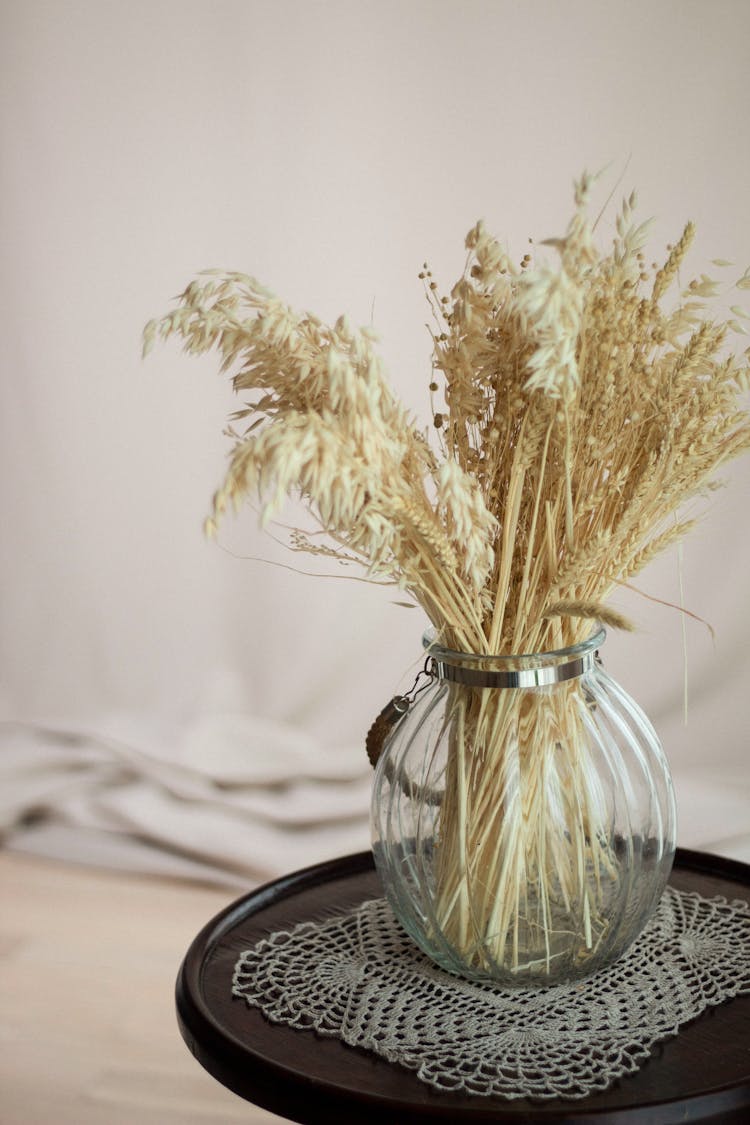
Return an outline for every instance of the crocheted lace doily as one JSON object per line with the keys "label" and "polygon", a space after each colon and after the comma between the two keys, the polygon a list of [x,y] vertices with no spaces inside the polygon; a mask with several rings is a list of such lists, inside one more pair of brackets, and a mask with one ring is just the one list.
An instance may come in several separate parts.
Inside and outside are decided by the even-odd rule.
{"label": "crocheted lace doily", "polygon": [[463,981],[436,968],[406,937],[384,899],[368,901],[349,913],[274,934],[240,956],[233,977],[233,994],[260,1009],[269,1020],[335,1037],[414,1070],[422,1080],[439,1089],[510,1098],[579,1098],[608,1087],[616,1078],[634,1072],[647,1057],[654,1042],[676,1034],[680,1025],[710,1006],[750,990],[750,904],[667,889],[652,920],[635,944],[615,965],[573,984],[526,991],[504,990],[490,984]]}

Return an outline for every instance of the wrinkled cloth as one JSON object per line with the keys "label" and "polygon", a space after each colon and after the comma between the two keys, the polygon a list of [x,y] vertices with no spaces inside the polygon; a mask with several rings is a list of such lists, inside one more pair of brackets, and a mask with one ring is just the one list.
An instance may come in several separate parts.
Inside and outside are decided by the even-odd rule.
{"label": "wrinkled cloth", "polygon": [[183,731],[169,734],[122,720],[108,723],[108,735],[96,729],[0,723],[0,833],[4,843],[16,849],[129,870],[191,878],[244,887],[323,860],[369,847],[368,819],[371,770],[362,749],[325,749],[291,726],[239,716],[224,715],[202,720]]}

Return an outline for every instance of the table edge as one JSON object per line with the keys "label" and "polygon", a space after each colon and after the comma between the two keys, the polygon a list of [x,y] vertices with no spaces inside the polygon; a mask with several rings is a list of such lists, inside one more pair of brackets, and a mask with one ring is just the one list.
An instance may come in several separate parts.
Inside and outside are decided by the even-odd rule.
{"label": "table edge", "polygon": [[[196,1039],[195,1023],[226,1059],[240,1065],[246,1077],[252,1068],[247,1048],[226,1032],[204,1003],[197,1003],[196,994],[202,999],[199,987],[191,989],[188,982],[199,985],[201,968],[217,941],[240,920],[272,903],[283,901],[301,888],[311,889],[334,878],[374,871],[372,851],[364,851],[311,865],[270,881],[235,900],[211,919],[197,934],[184,957],[178,973],[175,990],[178,1026],[183,1039],[194,1057],[213,1077],[243,1098],[242,1087],[251,1083],[237,1083],[233,1068],[218,1061],[217,1055]],[[359,1108],[371,1107],[375,1097],[331,1082],[323,1084],[273,1060],[259,1056],[254,1081],[254,1104],[280,1114],[309,1110],[311,1092],[320,1100],[320,1116],[315,1119],[325,1123],[348,1119]],[[554,1108],[546,1109],[543,1099],[535,1103],[534,1112],[541,1122],[555,1112],[558,1125],[572,1125],[595,1120],[621,1125],[643,1119],[643,1111],[669,1107],[677,1112],[682,1107],[720,1112],[734,1109],[725,1095],[743,1096],[742,1106],[750,1092],[750,1084],[719,1086],[681,1099],[645,1102],[637,1107],[613,1108],[610,1114],[577,1108],[575,1099],[569,1099],[570,1113],[560,1108],[560,1098]],[[750,889],[750,865],[730,858],[684,848],[677,848],[673,869],[689,870],[724,878]],[[382,1098],[383,1107],[402,1113],[402,1123],[442,1119],[448,1120],[453,1110],[430,1106],[422,1110],[413,1104]],[[493,1099],[488,1100],[486,1120],[521,1120],[508,1103],[507,1111]],[[674,1120],[697,1120],[691,1111],[690,1117],[674,1116]],[[477,1105],[477,1122],[485,1117]],[[290,1120],[313,1121],[307,1116]]]}

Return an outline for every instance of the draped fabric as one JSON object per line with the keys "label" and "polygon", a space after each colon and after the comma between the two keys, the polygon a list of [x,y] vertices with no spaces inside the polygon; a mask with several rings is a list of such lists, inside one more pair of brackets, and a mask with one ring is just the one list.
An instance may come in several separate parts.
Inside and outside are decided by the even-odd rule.
{"label": "draped fabric", "polygon": [[[169,345],[140,363],[140,332],[201,268],[218,266],[249,271],[298,307],[376,325],[392,380],[410,408],[429,421],[430,342],[419,272],[426,257],[446,292],[464,267],[463,235],[480,216],[521,256],[534,239],[561,233],[571,208],[571,181],[584,169],[605,166],[600,200],[638,188],[644,215],[655,215],[654,256],[661,257],[691,216],[699,228],[690,268],[734,279],[750,260],[746,199],[750,154],[742,142],[750,13],[744,3],[601,6],[592,1],[501,4],[295,2],[162,0],[115,4],[7,0],[0,13],[0,292],[3,332],[0,384],[0,804],[5,842],[54,854],[232,880],[261,878],[290,866],[366,846],[368,778],[362,736],[388,697],[411,682],[420,651],[421,613],[394,605],[400,594],[346,578],[305,577],[284,567],[317,568],[257,530],[253,510],[227,522],[217,546],[203,541],[200,528],[225,464],[227,414],[238,405],[211,357],[190,361]],[[729,465],[697,532],[685,545],[681,569],[684,605],[716,630],[628,589],[614,600],[642,627],[632,638],[610,637],[602,656],[659,728],[676,775],[682,842],[749,858],[746,698],[750,671],[747,503],[750,463]],[[650,598],[680,602],[680,561],[672,551],[636,582]],[[689,722],[683,725],[683,623],[687,650]],[[305,524],[309,516],[293,506],[280,519]],[[738,262],[737,269],[709,265],[714,256]],[[611,238],[614,211],[598,227]]]}

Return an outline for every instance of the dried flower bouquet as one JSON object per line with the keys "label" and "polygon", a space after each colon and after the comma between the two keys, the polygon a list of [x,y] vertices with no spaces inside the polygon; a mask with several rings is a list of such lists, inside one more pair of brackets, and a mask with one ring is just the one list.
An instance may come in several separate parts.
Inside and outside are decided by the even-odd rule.
{"label": "dried flower bouquet", "polygon": [[[681,285],[680,272],[695,231],[689,222],[661,266],[644,261],[648,224],[634,221],[635,197],[626,198],[616,217],[614,244],[606,255],[597,249],[587,206],[593,180],[585,174],[575,186],[575,211],[564,237],[547,241],[557,260],[516,263],[480,222],[467,235],[467,266],[449,296],[440,296],[427,266],[422,273],[433,314],[432,426],[421,430],[395,396],[385,377],[371,328],[354,328],[344,316],[329,328],[311,313],[298,314],[245,274],[210,271],[187,287],[172,312],[145,327],[145,351],[160,337],[181,336],[188,353],[217,349],[238,393],[247,396],[224,482],[215,495],[207,530],[213,534],[225,510],[259,495],[267,524],[290,493],[301,496],[326,540],[296,530],[290,547],[365,566],[370,579],[396,583],[422,606],[446,648],[485,655],[541,652],[577,644],[590,634],[593,619],[622,628],[628,623],[606,604],[609,595],[694,525],[683,504],[713,487],[716,469],[750,446],[750,419],[739,402],[749,383],[748,351],[737,357],[726,343],[750,318],[736,305],[727,320],[709,314],[719,286],[705,275]],[[553,904],[577,902],[587,949],[599,941],[602,881],[617,876],[575,707],[565,703],[577,686],[554,697],[507,692],[458,693],[451,714],[451,754],[441,815],[440,924],[467,956],[521,966],[518,914],[524,901],[544,933],[548,959],[554,946]],[[550,813],[544,782],[550,729],[557,744],[570,747],[570,769],[562,799],[568,809],[569,831],[553,837],[545,826]],[[523,772],[523,807],[508,807],[509,772]],[[522,729],[523,745],[508,753],[508,731]],[[734,283],[750,290],[750,271]]]}

